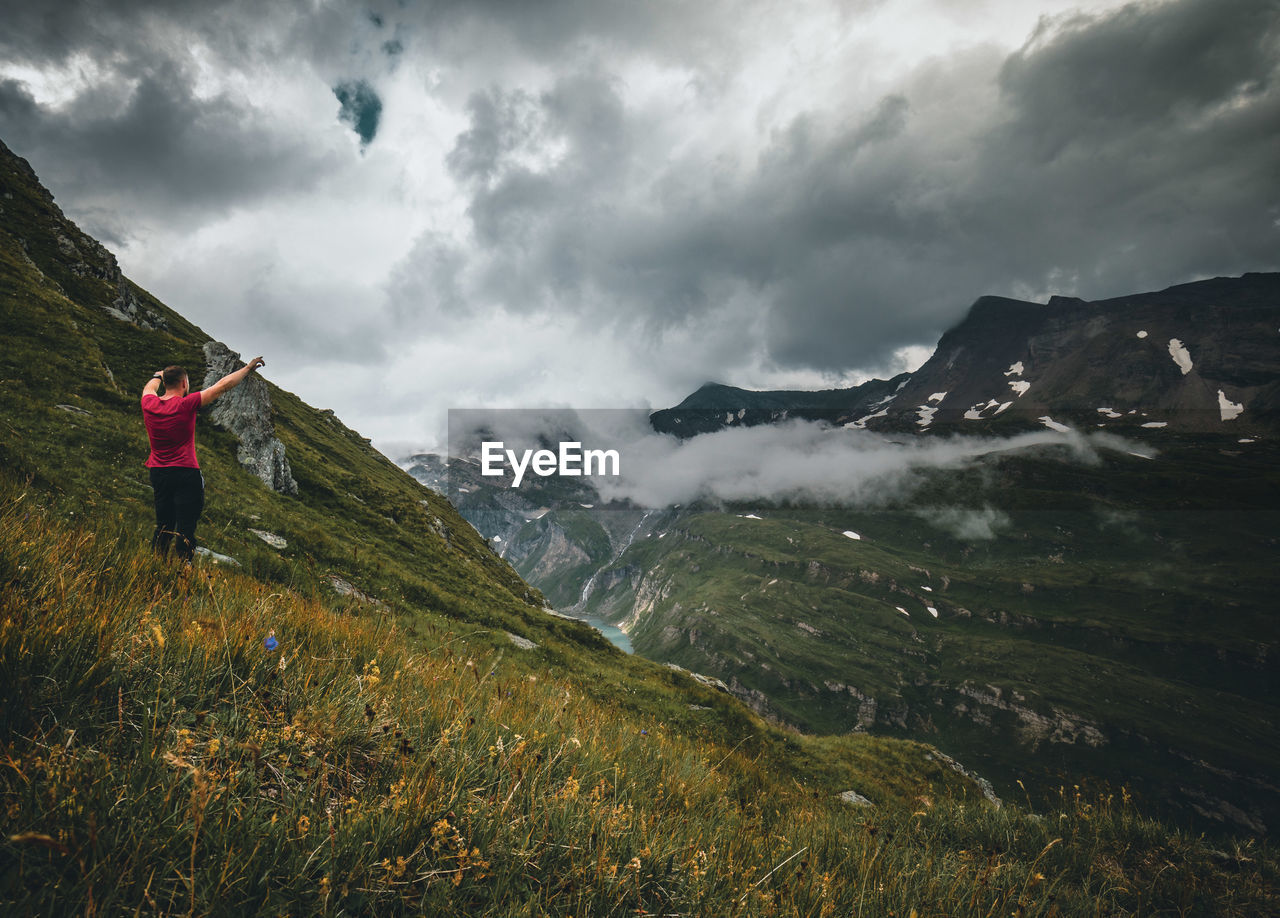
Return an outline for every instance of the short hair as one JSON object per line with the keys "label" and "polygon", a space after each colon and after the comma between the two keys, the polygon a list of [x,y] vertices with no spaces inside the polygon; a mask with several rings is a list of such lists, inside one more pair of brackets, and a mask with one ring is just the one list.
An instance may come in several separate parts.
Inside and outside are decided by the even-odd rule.
{"label": "short hair", "polygon": [[162,370],[162,381],[166,389],[172,388],[176,388],[188,375],[183,367],[176,365],[171,365]]}

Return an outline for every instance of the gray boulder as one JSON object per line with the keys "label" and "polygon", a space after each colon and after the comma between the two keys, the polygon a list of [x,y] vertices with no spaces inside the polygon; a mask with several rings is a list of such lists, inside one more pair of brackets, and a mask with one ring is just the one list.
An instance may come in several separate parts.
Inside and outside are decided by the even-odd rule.
{"label": "gray boulder", "polygon": [[[243,383],[214,401],[209,416],[214,423],[236,435],[240,442],[237,458],[240,463],[276,492],[296,497],[298,489],[285,456],[285,446],[275,437],[271,403],[267,384],[255,375],[250,375]],[[209,341],[203,347],[207,368],[202,388],[207,388],[243,365],[239,355],[218,341]]]}

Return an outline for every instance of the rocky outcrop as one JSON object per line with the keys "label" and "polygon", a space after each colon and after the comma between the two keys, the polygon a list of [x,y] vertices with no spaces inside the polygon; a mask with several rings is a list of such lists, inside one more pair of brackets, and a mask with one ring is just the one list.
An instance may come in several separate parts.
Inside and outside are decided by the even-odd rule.
{"label": "rocky outcrop", "polygon": [[120,320],[129,322],[143,328],[155,330],[167,330],[169,326],[165,318],[155,310],[148,307],[139,300],[130,282],[117,272],[117,295],[110,305],[102,307],[107,313]]}
{"label": "rocky outcrop", "polygon": [[936,749],[926,755],[926,759],[930,761],[936,761],[973,782],[978,786],[986,799],[996,807],[1002,806],[1002,801],[995,793],[990,781],[967,769],[955,759]]}
{"label": "rocky outcrop", "polygon": [[84,232],[65,216],[27,162],[0,142],[0,212],[5,218],[4,231],[10,233],[18,244],[20,256],[25,263],[36,270],[46,283],[84,307],[99,308],[114,318],[147,329],[169,329],[169,322],[154,302],[148,302],[122,274],[116,258],[104,245]]}
{"label": "rocky outcrop", "polygon": [[1019,740],[1034,752],[1044,742],[1055,744],[1079,744],[1095,748],[1108,744],[1108,739],[1096,724],[1081,716],[1053,707],[1048,714],[1032,709],[1024,703],[1026,699],[1017,692],[1010,692],[1008,698],[1001,687],[990,685],[979,687],[966,682],[955,689],[963,698],[952,707],[956,714],[967,717],[980,725],[989,727],[992,722],[992,711],[1009,712],[1017,718]]}
{"label": "rocky outcrop", "polygon": [[915,372],[881,417],[868,424],[872,430],[938,430],[948,426],[976,432],[1011,421],[1054,429],[1061,422],[1078,429],[1234,431],[1275,424],[1280,408],[1280,373],[1276,365],[1275,330],[1280,324],[1280,273],[1203,280],[1154,292],[1092,302],[1057,296],[1042,304],[996,297],[980,297],[963,321],[943,335],[932,357]]}
{"label": "rocky outcrop", "polygon": [[[213,422],[236,435],[240,441],[237,457],[239,462],[274,491],[291,496],[297,496],[298,487],[285,456],[285,446],[275,437],[270,396],[266,383],[255,375],[251,375],[238,386],[215,401],[210,413]],[[239,355],[218,341],[210,341],[203,346],[207,368],[202,388],[207,388],[243,365]]]}
{"label": "rocky outcrop", "polygon": [[351,599],[363,605],[368,605],[383,608],[387,607],[385,602],[367,593],[348,581],[334,574],[329,574],[325,579],[329,586],[340,596]]}

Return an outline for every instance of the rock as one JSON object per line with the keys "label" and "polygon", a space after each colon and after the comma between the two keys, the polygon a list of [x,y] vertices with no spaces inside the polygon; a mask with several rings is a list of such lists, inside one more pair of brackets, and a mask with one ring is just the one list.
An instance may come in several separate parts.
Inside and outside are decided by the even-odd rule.
{"label": "rock", "polygon": [[91,412],[72,405],[64,404],[59,404],[54,407],[71,413],[88,416],[91,415]]}
{"label": "rock", "polygon": [[505,632],[510,641],[518,648],[524,650],[530,650],[538,648],[538,644],[528,639],[510,632]]}
{"label": "rock", "polygon": [[952,707],[959,714],[966,715],[976,723],[985,726],[991,723],[991,710],[1010,712],[1018,718],[1018,737],[1034,754],[1042,742],[1071,745],[1076,744],[1095,748],[1109,744],[1109,739],[1093,721],[1053,706],[1047,715],[1006,697],[1002,687],[990,685],[980,687],[965,683],[956,688],[957,693],[973,703],[961,701]]}
{"label": "rock", "polygon": [[977,784],[986,799],[997,808],[1002,806],[1002,801],[995,793],[993,787],[989,781],[966,768],[953,758],[935,749],[925,755],[926,760],[938,762]]}
{"label": "rock", "polygon": [[386,605],[383,601],[361,590],[357,587],[339,576],[331,574],[326,577],[326,582],[340,595],[352,598],[361,603],[381,607]]}
{"label": "rock", "polygon": [[847,790],[837,795],[838,799],[847,804],[863,807],[874,807],[874,803],[854,790]]}
{"label": "rock", "polygon": [[[209,415],[214,422],[239,437],[238,461],[274,491],[296,497],[298,489],[285,456],[285,447],[275,436],[269,392],[265,382],[253,374],[241,384],[215,401]],[[239,355],[219,342],[212,341],[205,343],[204,350],[207,367],[203,387],[207,388],[242,365]]]}
{"label": "rock", "polygon": [[253,534],[272,547],[278,549],[286,549],[288,544],[286,539],[276,534],[264,530],[249,528],[248,531]]}
{"label": "rock", "polygon": [[684,674],[702,685],[732,694],[734,693],[729,686],[719,678],[707,676],[703,674],[688,670],[676,664],[668,662],[664,664],[667,668]]}
{"label": "rock", "polygon": [[131,285],[123,276],[119,274],[117,284],[117,296],[110,306],[102,307],[116,318],[121,318],[143,328],[154,330],[168,330],[168,324],[164,317],[152,309],[143,305],[137,297]]}
{"label": "rock", "polygon": [[240,563],[232,557],[215,552],[202,546],[195,547],[195,554],[207,559],[213,563],[223,565],[228,565],[236,567],[241,567]]}
{"label": "rock", "polygon": [[875,725],[879,706],[877,699],[873,696],[863,693],[853,686],[831,680],[824,682],[825,687],[832,692],[845,692],[858,701],[857,723],[856,731],[864,731]]}

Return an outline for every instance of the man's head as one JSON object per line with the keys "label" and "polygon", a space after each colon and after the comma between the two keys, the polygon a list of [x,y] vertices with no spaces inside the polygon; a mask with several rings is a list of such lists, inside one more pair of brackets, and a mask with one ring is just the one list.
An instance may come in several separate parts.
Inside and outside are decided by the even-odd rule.
{"label": "man's head", "polygon": [[162,372],[162,381],[166,392],[171,391],[184,396],[189,389],[188,374],[182,366],[172,365],[165,368]]}

